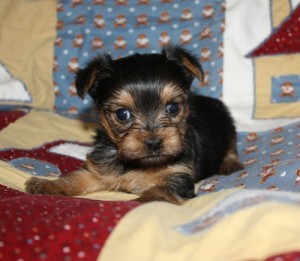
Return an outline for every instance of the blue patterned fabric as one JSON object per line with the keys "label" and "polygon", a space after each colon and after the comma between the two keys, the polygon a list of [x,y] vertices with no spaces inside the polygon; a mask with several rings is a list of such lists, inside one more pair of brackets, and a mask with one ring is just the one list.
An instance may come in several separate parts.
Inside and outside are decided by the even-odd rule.
{"label": "blue patterned fabric", "polygon": [[56,108],[59,113],[84,114],[91,106],[91,98],[86,98],[83,103],[76,95],[74,84],[74,74],[79,66],[83,67],[90,58],[102,52],[108,52],[115,58],[126,56],[136,52],[143,53],[159,53],[162,46],[169,43],[182,44],[189,50],[198,55],[205,72],[205,81],[201,85],[196,80],[193,84],[193,92],[220,98],[222,94],[223,48],[224,15],[225,11],[223,0],[203,1],[198,0],[190,1],[154,0],[118,0],[112,1],[98,0],[72,1],[60,0],[57,7],[58,13],[57,37],[55,44],[54,85],[56,96]]}
{"label": "blue patterned fabric", "polygon": [[244,188],[293,191],[300,192],[300,122],[264,132],[256,132],[239,133],[238,138],[238,151],[241,161],[245,164],[245,169],[234,173],[228,176],[216,175],[204,181],[201,185],[198,190],[199,195],[234,187]]}

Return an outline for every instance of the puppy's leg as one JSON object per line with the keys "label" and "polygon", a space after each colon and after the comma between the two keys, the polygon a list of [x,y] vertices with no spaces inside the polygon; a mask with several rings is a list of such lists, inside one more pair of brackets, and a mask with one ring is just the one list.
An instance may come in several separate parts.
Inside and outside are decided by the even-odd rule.
{"label": "puppy's leg", "polygon": [[134,200],[134,201],[145,202],[160,201],[164,201],[176,204],[182,204],[183,201],[184,200],[174,194],[172,190],[171,190],[166,186],[158,186],[149,189],[143,192],[140,197]]}
{"label": "puppy's leg", "polygon": [[167,176],[165,180],[165,184],[160,185],[152,187],[144,191],[137,200],[141,202],[160,201],[165,201],[176,204],[181,204],[187,199],[195,197],[194,188],[194,183],[193,179],[191,175],[186,173],[175,173]]}
{"label": "puppy's leg", "polygon": [[71,173],[61,177],[56,180],[51,181],[46,179],[32,178],[25,183],[25,187],[27,192],[33,194],[56,194],[68,196],[73,196],[86,194],[105,189],[107,184],[105,177],[106,176],[96,175],[89,171],[84,169]]}
{"label": "puppy's leg", "polygon": [[243,164],[240,162],[238,154],[236,148],[236,138],[233,138],[231,141],[230,146],[227,152],[226,153],[224,158],[220,166],[219,165],[218,173],[221,174],[227,175],[233,172],[240,170],[244,168]]}

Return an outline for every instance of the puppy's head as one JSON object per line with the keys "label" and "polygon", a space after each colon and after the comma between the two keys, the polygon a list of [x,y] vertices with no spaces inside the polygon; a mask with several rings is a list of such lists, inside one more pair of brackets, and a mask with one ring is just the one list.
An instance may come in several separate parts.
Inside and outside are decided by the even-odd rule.
{"label": "puppy's head", "polygon": [[189,90],[194,77],[202,80],[203,76],[202,68],[195,57],[179,46],[171,46],[163,49],[161,54],[136,54],[113,61],[109,55],[100,56],[90,61],[85,69],[79,70],[76,76],[76,86],[78,94],[82,98],[88,93],[93,99],[97,108],[101,125],[109,138],[117,146],[119,158],[124,161],[128,161],[145,166],[150,166],[163,164],[177,157],[183,152],[185,144],[184,138],[187,130],[187,118],[189,114]]}

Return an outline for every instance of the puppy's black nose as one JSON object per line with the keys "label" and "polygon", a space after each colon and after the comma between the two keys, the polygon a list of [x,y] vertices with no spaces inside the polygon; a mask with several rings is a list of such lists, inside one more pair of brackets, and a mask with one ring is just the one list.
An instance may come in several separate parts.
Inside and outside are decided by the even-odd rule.
{"label": "puppy's black nose", "polygon": [[160,149],[162,144],[162,141],[164,141],[160,138],[150,138],[145,140],[145,144],[147,145],[148,149],[152,151],[156,151]]}

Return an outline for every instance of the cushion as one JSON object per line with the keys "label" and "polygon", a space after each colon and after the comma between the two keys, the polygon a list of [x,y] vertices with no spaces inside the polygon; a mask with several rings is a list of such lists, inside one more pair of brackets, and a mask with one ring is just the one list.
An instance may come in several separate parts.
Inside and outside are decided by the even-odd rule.
{"label": "cushion", "polygon": [[0,1],[0,21],[1,25],[0,30],[1,37],[0,46],[0,108],[4,108],[14,106],[22,106],[46,109],[53,109],[54,101],[53,82],[52,78],[53,56],[53,45],[55,37],[56,16],[55,1],[50,1],[42,0],[40,1],[13,0],[9,1]]}
{"label": "cushion", "polygon": [[300,116],[300,93],[299,84],[300,76],[298,68],[300,64],[299,33],[300,24],[298,19],[300,11],[299,1],[269,1],[255,1],[249,1],[227,0],[226,5],[226,28],[224,38],[225,46],[223,99],[229,106],[236,120],[239,130],[266,130],[273,127],[290,123],[298,120]]}

